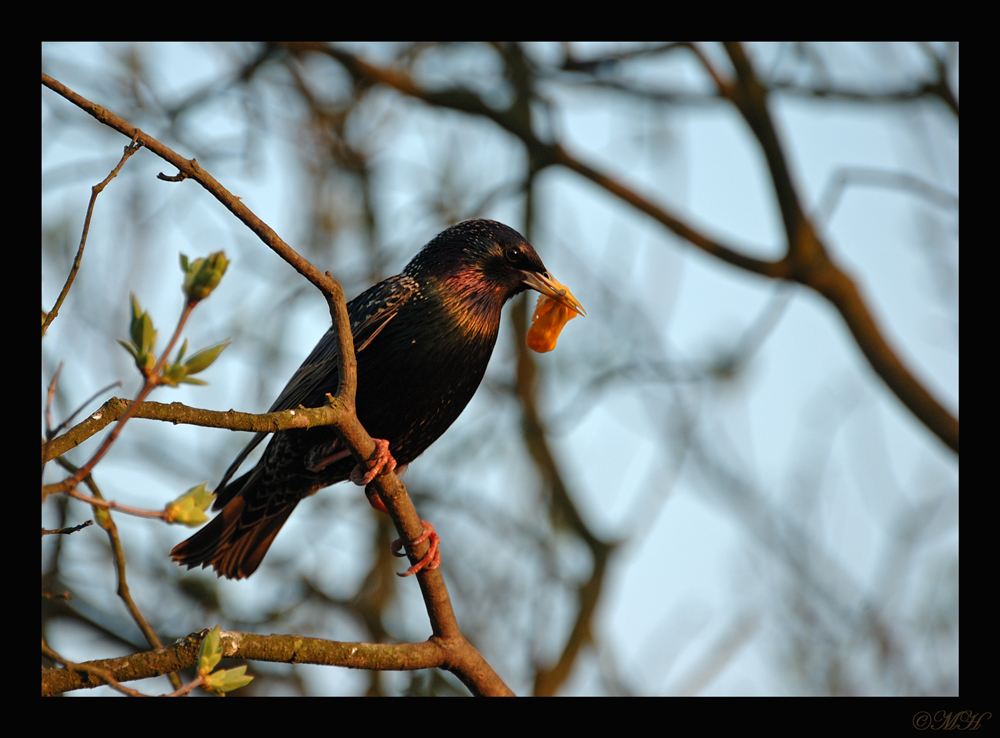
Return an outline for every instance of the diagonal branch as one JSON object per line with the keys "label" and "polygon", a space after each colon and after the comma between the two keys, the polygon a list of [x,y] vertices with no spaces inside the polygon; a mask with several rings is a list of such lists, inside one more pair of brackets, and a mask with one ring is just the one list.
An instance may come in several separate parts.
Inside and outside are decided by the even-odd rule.
{"label": "diagonal branch", "polygon": [[959,446],[959,422],[909,370],[890,345],[868,306],[860,288],[847,272],[836,263],[803,210],[772,118],[767,105],[768,91],[756,75],[741,45],[729,42],[725,47],[733,64],[739,84],[722,84],[720,91],[734,103],[758,140],[768,164],[785,228],[788,247],[783,262],[787,268],[787,278],[808,286],[823,296],[838,310],[870,365],[909,410],[942,441],[957,453]]}

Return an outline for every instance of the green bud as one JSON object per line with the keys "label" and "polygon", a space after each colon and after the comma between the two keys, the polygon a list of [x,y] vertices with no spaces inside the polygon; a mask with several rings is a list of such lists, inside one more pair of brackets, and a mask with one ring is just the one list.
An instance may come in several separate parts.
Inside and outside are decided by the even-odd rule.
{"label": "green bud", "polygon": [[221,633],[218,624],[204,637],[199,657],[198,674],[203,678],[202,685],[205,690],[221,694],[246,686],[254,679],[245,675],[246,666],[212,672],[222,658]]}
{"label": "green bud", "polygon": [[209,257],[196,259],[190,263],[185,255],[180,255],[181,268],[185,274],[185,278],[183,290],[189,302],[197,302],[208,297],[220,281],[229,263],[222,251],[211,254]]}
{"label": "green bud", "polygon": [[207,521],[208,517],[205,513],[214,498],[214,493],[206,490],[206,483],[202,483],[188,490],[175,500],[166,505],[167,522],[179,523],[192,527],[196,527]]}

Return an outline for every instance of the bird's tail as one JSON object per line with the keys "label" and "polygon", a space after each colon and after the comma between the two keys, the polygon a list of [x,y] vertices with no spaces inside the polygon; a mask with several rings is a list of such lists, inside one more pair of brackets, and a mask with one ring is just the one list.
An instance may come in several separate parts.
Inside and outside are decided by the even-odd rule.
{"label": "bird's tail", "polygon": [[255,572],[281,528],[295,508],[298,500],[290,500],[269,514],[262,514],[260,507],[247,504],[245,496],[241,493],[232,498],[221,512],[199,531],[173,548],[171,552],[172,559],[189,568],[212,566],[218,575],[233,579],[241,579],[249,576]]}

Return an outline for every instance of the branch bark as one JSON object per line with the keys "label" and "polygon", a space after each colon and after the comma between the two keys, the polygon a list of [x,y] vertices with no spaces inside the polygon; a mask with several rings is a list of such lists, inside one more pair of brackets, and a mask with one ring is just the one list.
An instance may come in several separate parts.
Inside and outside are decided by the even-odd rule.
{"label": "branch bark", "polygon": [[[400,671],[440,668],[454,672],[478,696],[514,696],[488,665],[477,661],[472,646],[463,638],[459,640],[436,638],[420,643],[383,644],[341,642],[291,635],[262,635],[238,632],[223,632],[221,642],[224,657],[229,658],[295,664],[308,664],[388,671]],[[190,635],[167,647],[111,659],[96,660],[64,668],[42,669],[42,696],[51,696],[81,689],[90,689],[108,684],[94,674],[103,671],[121,683],[165,675],[196,666],[205,632]]]}

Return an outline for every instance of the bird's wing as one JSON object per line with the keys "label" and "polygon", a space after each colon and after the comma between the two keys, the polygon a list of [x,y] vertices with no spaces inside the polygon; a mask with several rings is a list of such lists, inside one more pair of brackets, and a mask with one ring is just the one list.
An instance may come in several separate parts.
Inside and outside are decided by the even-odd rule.
{"label": "bird's wing", "polygon": [[[419,284],[413,278],[398,274],[375,285],[348,303],[348,308],[356,354],[364,350],[397,314],[400,308],[419,293]],[[340,359],[336,330],[331,326],[292,377],[267,412],[272,412],[297,408],[322,387],[329,387],[336,391]],[[258,432],[227,469],[217,489],[222,490],[246,458],[268,434]]]}

